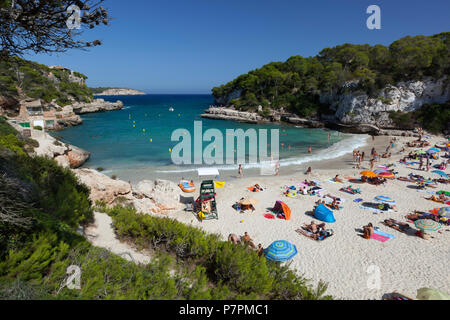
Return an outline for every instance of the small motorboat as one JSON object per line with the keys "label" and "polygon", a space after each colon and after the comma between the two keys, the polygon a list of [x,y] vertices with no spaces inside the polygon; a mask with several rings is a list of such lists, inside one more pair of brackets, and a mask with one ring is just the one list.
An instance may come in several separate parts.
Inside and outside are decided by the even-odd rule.
{"label": "small motorboat", "polygon": [[175,111],[174,110],[174,108],[170,107],[169,110],[171,112]]}

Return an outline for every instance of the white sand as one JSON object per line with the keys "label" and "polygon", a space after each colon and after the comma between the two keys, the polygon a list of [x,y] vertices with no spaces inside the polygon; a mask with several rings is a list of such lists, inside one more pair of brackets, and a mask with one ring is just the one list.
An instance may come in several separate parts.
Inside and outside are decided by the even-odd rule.
{"label": "white sand", "polygon": [[106,249],[115,254],[135,263],[146,264],[150,262],[150,257],[148,254],[138,251],[129,245],[118,240],[112,226],[112,221],[111,217],[104,213],[94,212],[95,222],[85,229],[86,238],[90,241],[92,245]]}
{"label": "white sand", "polygon": [[[229,179],[225,187],[217,190],[217,203],[220,219],[200,222],[191,213],[180,212],[170,215],[180,221],[200,227],[209,232],[222,234],[224,241],[231,232],[240,235],[247,231],[257,244],[261,243],[265,248],[276,240],[287,240],[296,245],[299,253],[292,261],[292,267],[312,280],[312,284],[316,285],[321,279],[329,284],[328,294],[332,294],[335,298],[352,299],[381,299],[383,295],[395,291],[415,297],[418,289],[424,287],[431,287],[450,293],[450,275],[448,266],[450,261],[450,227],[443,227],[440,232],[432,233],[433,238],[427,240],[398,232],[381,224],[384,219],[392,218],[406,222],[405,215],[413,212],[414,209],[427,211],[443,205],[423,199],[429,195],[408,187],[411,183],[396,180],[387,182],[386,186],[374,186],[367,184],[344,184],[362,188],[362,195],[351,195],[338,190],[344,185],[327,182],[339,172],[341,178],[352,176],[359,178],[358,173],[363,170],[353,168],[351,154],[330,163],[330,169],[314,170],[308,178],[322,181],[325,189],[331,194],[345,199],[344,209],[335,212],[336,223],[327,224],[327,228],[333,228],[335,235],[323,241],[314,241],[296,233],[295,229],[299,228],[305,223],[317,220],[304,213],[310,211],[319,198],[315,196],[299,196],[292,198],[283,196],[281,187],[285,185],[293,185],[305,179],[304,170],[306,166],[299,167],[296,173],[290,172],[288,176]],[[362,210],[359,203],[352,202],[357,198],[361,198],[370,203],[376,195],[386,195],[396,199],[398,211],[375,214],[369,210]],[[383,243],[373,239],[369,240],[363,239],[356,230],[370,222],[396,237]],[[266,219],[263,215],[269,211],[265,208],[272,208],[276,200],[283,200],[292,210],[291,221]],[[375,165],[395,163],[400,176],[406,176],[411,172],[420,174],[426,177],[437,178],[435,174],[410,169],[398,163],[400,144],[398,142],[391,159],[383,159]],[[250,196],[258,200],[255,213],[238,214],[231,206],[244,196]],[[380,271],[380,285],[378,289],[367,286],[376,274],[367,272],[370,265],[376,265]],[[377,147],[377,151],[381,154],[387,146],[388,138],[376,137],[376,145],[385,147]],[[246,188],[258,182],[266,191],[259,193],[252,193]],[[439,184],[437,190],[450,190],[450,185]],[[369,140],[369,145],[365,148],[367,160],[373,142]],[[400,138],[400,142],[412,141],[414,138]],[[431,141],[433,144],[443,139],[433,137]],[[369,164],[366,160],[362,167],[368,168]],[[198,191],[191,195],[197,197]],[[406,148],[407,152],[414,149]]]}

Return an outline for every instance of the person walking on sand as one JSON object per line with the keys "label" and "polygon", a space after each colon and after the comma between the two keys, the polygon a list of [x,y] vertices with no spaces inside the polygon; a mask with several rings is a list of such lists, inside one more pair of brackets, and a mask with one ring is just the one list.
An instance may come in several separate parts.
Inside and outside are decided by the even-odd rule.
{"label": "person walking on sand", "polygon": [[238,174],[239,178],[242,178],[243,174],[243,167],[241,164],[239,165]]}
{"label": "person walking on sand", "polygon": [[365,152],[362,152],[361,157],[361,162],[365,161],[364,160]]}
{"label": "person walking on sand", "polygon": [[375,159],[373,157],[370,161],[370,169],[373,170],[374,164]]}
{"label": "person walking on sand", "polygon": [[419,170],[423,170],[423,157],[420,157],[419,168]]}
{"label": "person walking on sand", "polygon": [[275,174],[277,177],[279,173],[280,163],[278,160],[275,165]]}

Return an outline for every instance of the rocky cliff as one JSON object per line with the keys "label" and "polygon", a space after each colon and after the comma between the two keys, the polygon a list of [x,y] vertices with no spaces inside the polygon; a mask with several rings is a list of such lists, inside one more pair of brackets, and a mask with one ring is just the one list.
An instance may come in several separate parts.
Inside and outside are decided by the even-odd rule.
{"label": "rocky cliff", "polygon": [[326,117],[327,120],[349,125],[371,124],[376,125],[381,128],[391,128],[395,126],[389,116],[390,112],[394,111],[409,112],[419,110],[424,104],[437,103],[442,104],[450,99],[450,83],[446,77],[440,79],[426,78],[421,81],[398,82],[395,86],[389,85],[382,89],[376,98],[372,98],[363,92],[352,92],[336,94],[322,94],[320,98],[321,103],[330,105],[330,109],[334,111],[334,116]]}

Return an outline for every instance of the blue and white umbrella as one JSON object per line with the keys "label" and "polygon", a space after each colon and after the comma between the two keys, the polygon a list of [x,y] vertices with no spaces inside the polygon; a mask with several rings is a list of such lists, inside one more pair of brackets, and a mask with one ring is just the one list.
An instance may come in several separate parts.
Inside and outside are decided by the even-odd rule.
{"label": "blue and white umbrella", "polygon": [[297,254],[297,250],[296,246],[284,240],[279,240],[274,242],[267,248],[264,251],[266,258],[270,260],[280,262],[287,261],[291,259]]}
{"label": "blue and white umbrella", "polygon": [[385,196],[378,196],[374,198],[375,201],[388,204],[395,204],[396,202],[396,201],[389,197]]}
{"label": "blue and white umbrella", "polygon": [[426,152],[429,153],[434,153],[442,151],[441,150],[437,148],[431,148]]}
{"label": "blue and white umbrella", "polygon": [[441,176],[442,177],[447,178],[445,179],[449,179],[449,177],[444,171],[440,170],[435,170],[431,172],[434,173],[435,173]]}

